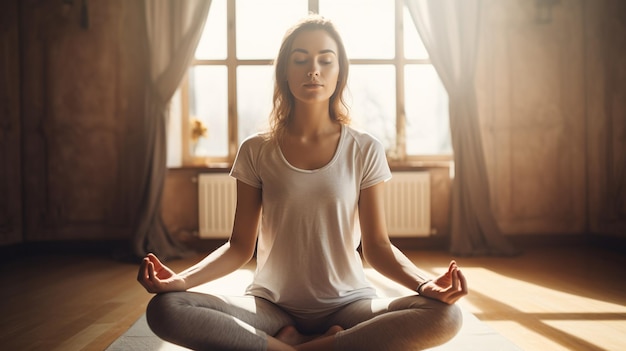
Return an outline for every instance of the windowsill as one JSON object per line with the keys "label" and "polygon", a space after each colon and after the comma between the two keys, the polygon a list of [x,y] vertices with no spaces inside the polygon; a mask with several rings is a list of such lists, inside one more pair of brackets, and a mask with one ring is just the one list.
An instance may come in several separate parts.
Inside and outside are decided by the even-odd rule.
{"label": "windowsill", "polygon": [[[453,161],[439,161],[429,160],[427,161],[411,161],[397,162],[390,161],[389,165],[392,171],[408,171],[429,169],[442,168],[448,169],[453,166]],[[172,167],[168,167],[168,170],[195,170],[201,172],[229,172],[232,165],[229,163],[224,162],[222,163],[214,163],[202,165],[187,165]]]}
{"label": "windowsill", "polygon": [[169,170],[193,170],[205,172],[226,172],[230,171],[232,164],[223,162],[225,163],[197,164],[199,165],[186,165],[170,167],[166,168]]}
{"label": "windowsill", "polygon": [[441,160],[442,161],[428,160],[426,161],[410,161],[396,162],[390,161],[389,165],[392,171],[407,171],[423,169],[444,168],[448,169],[453,166],[453,161]]}

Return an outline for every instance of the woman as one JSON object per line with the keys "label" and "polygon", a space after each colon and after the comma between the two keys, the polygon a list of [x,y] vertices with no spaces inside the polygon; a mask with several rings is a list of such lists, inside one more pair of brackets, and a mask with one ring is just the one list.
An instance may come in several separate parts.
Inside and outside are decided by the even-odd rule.
{"label": "woman", "polygon": [[[147,317],[151,329],[163,339],[194,349],[221,350],[414,350],[432,347],[446,342],[457,333],[461,324],[461,313],[454,303],[467,293],[466,281],[455,262],[451,262],[447,272],[434,280],[427,279],[389,240],[385,224],[383,204],[383,185],[391,176],[382,145],[370,135],[351,128],[342,97],[348,76],[348,62],[342,40],[331,22],[318,15],[311,15],[295,25],[285,36],[276,61],[276,80],[270,133],[251,136],[242,143],[230,174],[237,179],[237,206],[231,240],[197,264],[178,274],[165,266],[152,254],[144,258],[139,270],[138,280],[150,293],[157,293],[148,306]],[[190,288],[233,272],[252,258],[258,238],[256,274],[244,297],[228,297],[186,292]],[[379,299],[366,279],[357,247],[360,243],[364,257],[371,266],[394,281],[416,291],[416,295],[390,299]]]}

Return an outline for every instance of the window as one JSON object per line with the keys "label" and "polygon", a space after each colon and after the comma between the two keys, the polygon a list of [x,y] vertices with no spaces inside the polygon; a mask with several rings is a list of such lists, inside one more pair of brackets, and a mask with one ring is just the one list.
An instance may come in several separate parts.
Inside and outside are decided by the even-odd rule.
{"label": "window", "polygon": [[[452,151],[450,139],[447,94],[428,57],[403,0],[390,1],[386,0],[213,0],[201,40],[195,54],[195,59],[175,98],[168,130],[168,166],[202,164],[230,164],[234,159],[238,146],[247,136],[266,128],[271,105],[273,88],[273,60],[286,29],[309,12],[319,13],[333,20],[342,35],[351,64],[347,98],[354,126],[370,132],[384,144],[390,161],[401,162],[432,160],[450,160]],[[195,139],[191,136],[194,129],[198,132]],[[199,127],[207,127],[204,135]],[[354,16],[354,9],[358,9],[359,16]]]}

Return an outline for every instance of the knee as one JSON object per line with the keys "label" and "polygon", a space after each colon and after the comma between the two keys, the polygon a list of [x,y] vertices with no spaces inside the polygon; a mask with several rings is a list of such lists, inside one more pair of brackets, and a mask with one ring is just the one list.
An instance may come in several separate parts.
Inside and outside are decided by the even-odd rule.
{"label": "knee", "polygon": [[461,328],[463,323],[463,317],[462,310],[455,304],[450,305],[437,300],[425,298],[419,298],[412,300],[411,308],[420,315],[423,314],[431,323],[436,328],[448,330],[453,337]]}
{"label": "knee", "polygon": [[462,327],[463,321],[463,317],[461,309],[455,304],[451,305],[441,303],[439,307],[435,318],[437,318],[440,326],[440,330],[445,334],[448,339],[450,339],[456,335]]}
{"label": "knee", "polygon": [[149,327],[155,334],[162,337],[165,332],[171,328],[167,325],[173,321],[173,310],[177,304],[178,300],[176,296],[177,293],[164,293],[155,295],[150,301],[146,310],[146,319]]}
{"label": "knee", "polygon": [[454,327],[455,333],[459,331],[461,329],[463,322],[463,317],[461,309],[455,304],[451,305],[446,306],[446,317],[448,320],[450,325]]}

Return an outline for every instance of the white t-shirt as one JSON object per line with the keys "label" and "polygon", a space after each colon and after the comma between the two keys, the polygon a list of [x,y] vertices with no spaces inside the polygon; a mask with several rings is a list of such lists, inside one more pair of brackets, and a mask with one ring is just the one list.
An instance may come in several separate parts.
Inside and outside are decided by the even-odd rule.
{"label": "white t-shirt", "polygon": [[262,189],[262,219],[257,248],[257,268],[253,282],[247,289],[247,294],[264,298],[277,304],[300,318],[315,318],[323,316],[337,307],[360,299],[374,297],[375,291],[365,278],[363,267],[357,248],[360,244],[361,236],[358,218],[358,205],[360,190],[390,179],[391,175],[382,144],[372,136],[343,125],[337,149],[331,161],[321,168],[314,170],[304,170],[291,166],[276,143],[258,134],[248,138],[241,145],[231,172],[232,176],[249,185]]}

